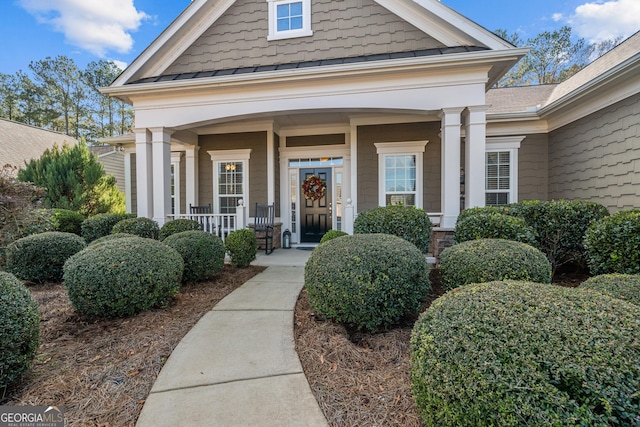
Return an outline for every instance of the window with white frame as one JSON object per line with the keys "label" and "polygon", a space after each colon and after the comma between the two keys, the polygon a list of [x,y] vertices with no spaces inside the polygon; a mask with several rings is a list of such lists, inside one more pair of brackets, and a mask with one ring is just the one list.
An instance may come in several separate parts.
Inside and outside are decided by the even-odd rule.
{"label": "window with white frame", "polygon": [[516,137],[487,138],[486,150],[485,173],[486,180],[485,187],[485,204],[488,206],[495,206],[504,205],[517,202],[517,190],[518,184],[517,177],[518,151],[520,144],[524,137],[519,136]]}
{"label": "window with white frame", "polygon": [[208,151],[213,162],[214,200],[214,209],[216,213],[225,214],[235,214],[239,201],[243,200],[246,207],[248,202],[248,190],[249,174],[248,165],[251,149],[248,150],[230,150]]}
{"label": "window with white frame", "polygon": [[182,152],[176,152],[171,154],[171,169],[170,167],[171,175],[171,213],[175,215],[180,214],[181,206],[181,196],[180,192],[181,184],[180,177],[181,179],[180,163]]}
{"label": "window with white frame", "polygon": [[375,143],[379,160],[379,206],[398,205],[414,206],[422,209],[423,179],[423,157],[427,141],[416,141],[418,142]]}
{"label": "window with white frame", "polygon": [[269,29],[268,40],[273,40],[309,36],[313,34],[311,28],[311,0],[267,0],[268,4],[269,22]]}

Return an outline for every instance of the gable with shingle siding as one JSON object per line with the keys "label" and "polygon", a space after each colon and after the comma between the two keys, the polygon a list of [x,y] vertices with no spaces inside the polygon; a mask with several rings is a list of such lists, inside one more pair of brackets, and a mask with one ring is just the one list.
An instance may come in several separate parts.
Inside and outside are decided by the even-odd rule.
{"label": "gable with shingle siding", "polygon": [[172,74],[259,66],[383,54],[445,47],[444,45],[378,4],[373,0],[351,0],[347,1],[325,0],[312,0],[312,36],[306,37],[268,41],[268,5],[266,0],[239,0],[182,54],[163,74]]}

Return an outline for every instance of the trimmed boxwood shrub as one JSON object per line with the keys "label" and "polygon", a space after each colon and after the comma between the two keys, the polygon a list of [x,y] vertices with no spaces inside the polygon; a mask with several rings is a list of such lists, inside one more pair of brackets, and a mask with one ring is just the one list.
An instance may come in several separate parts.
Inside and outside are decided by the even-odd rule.
{"label": "trimmed boxwood shrub", "polygon": [[37,303],[29,291],[16,277],[9,273],[0,271],[0,390],[3,390],[27,371],[38,350],[40,341],[40,322]]}
{"label": "trimmed boxwood shrub", "polygon": [[161,242],[136,236],[107,241],[91,246],[71,257],[64,266],[64,283],[74,309],[80,314],[109,317],[121,317],[130,316],[153,307],[166,306],[178,292],[182,278],[183,262],[179,253]]}
{"label": "trimmed boxwood shrub", "polygon": [[159,233],[159,227],[157,222],[151,219],[144,217],[139,217],[135,218],[132,218],[121,220],[113,226],[111,233],[126,233],[136,235],[140,237],[158,240]]}
{"label": "trimmed boxwood shrub", "polygon": [[523,219],[495,212],[483,211],[479,211],[472,215],[468,215],[457,221],[454,234],[454,239],[455,243],[459,243],[470,240],[474,240],[488,238],[496,238],[517,241],[531,245],[536,245],[535,230],[526,223]]}
{"label": "trimmed boxwood shrub", "polygon": [[458,214],[457,222],[459,222],[473,216],[492,213],[510,215],[510,205],[506,205],[504,206],[490,206],[469,208],[465,209]]}
{"label": "trimmed boxwood shrub", "polygon": [[640,274],[640,208],[626,211],[620,211],[608,217],[603,218],[594,223],[586,232],[584,242],[587,254],[587,262],[591,273],[595,275],[610,273]]}
{"label": "trimmed boxwood shrub", "polygon": [[392,206],[380,207],[364,211],[359,213],[354,223],[354,234],[360,234],[381,233],[395,235],[404,239],[412,243],[423,253],[428,253],[432,224],[427,214],[424,210],[400,205],[390,205]]}
{"label": "trimmed boxwood shrub", "polygon": [[64,264],[68,258],[85,248],[86,244],[81,237],[72,233],[52,232],[46,232],[25,237],[17,240],[8,246],[6,253],[6,261],[5,270],[26,281],[38,283],[47,281],[58,282],[62,279]]}
{"label": "trimmed boxwood shrub", "polygon": [[91,246],[99,244],[104,242],[118,239],[122,238],[133,237],[139,237],[132,234],[126,233],[116,233],[108,235],[107,235],[97,239],[91,242],[88,246]]}
{"label": "trimmed boxwood shrub", "polygon": [[583,242],[586,231],[593,222],[610,215],[607,208],[600,204],[588,201],[555,200],[547,202],[535,201],[525,201],[508,206],[510,214],[524,219],[536,231],[537,247],[545,254],[551,263],[554,272],[560,267],[567,264],[574,264],[580,267],[586,268],[586,253]]}
{"label": "trimmed boxwood shrub", "polygon": [[191,230],[177,233],[169,236],[162,242],[175,249],[182,257],[184,264],[183,276],[182,277],[183,282],[198,281],[209,279],[213,277],[223,269],[224,265],[225,251],[224,244],[219,237],[203,231],[197,230]]}
{"label": "trimmed boxwood shrub", "polygon": [[606,274],[590,278],[581,284],[578,288],[591,289],[597,291],[615,298],[621,299],[640,306],[640,275],[620,274]]}
{"label": "trimmed boxwood shrub", "polygon": [[135,214],[120,214],[107,213],[103,214],[99,214],[88,218],[81,223],[81,234],[87,243],[89,243],[101,237],[111,234],[113,226],[122,220],[135,217]]}
{"label": "trimmed boxwood shrub", "polygon": [[418,313],[430,289],[429,270],[424,255],[412,244],[401,238],[385,234],[359,234],[330,240],[314,249],[305,266],[305,284],[312,308],[326,318],[360,330],[362,329],[372,332],[394,325],[405,316]]}
{"label": "trimmed boxwood shrub", "polygon": [[57,208],[53,210],[51,221],[55,231],[66,232],[81,235],[81,225],[85,218],[83,215],[78,212],[70,210]]}
{"label": "trimmed boxwood shrub", "polygon": [[346,232],[338,230],[332,230],[334,229],[327,231],[322,237],[320,241],[320,244],[324,243],[330,240],[340,237],[348,235]]}
{"label": "trimmed boxwood shrub", "polygon": [[413,393],[425,426],[572,426],[637,425],[640,415],[640,349],[637,338],[640,334],[640,308],[629,303],[590,291],[524,282],[495,282],[463,287],[436,300],[414,325],[411,341],[411,369]]}
{"label": "trimmed boxwood shrub", "polygon": [[182,218],[166,222],[160,229],[159,236],[159,240],[163,241],[165,239],[169,236],[173,234],[179,233],[185,231],[202,230],[202,228],[198,221],[187,219]]}
{"label": "trimmed boxwood shrub", "polygon": [[445,290],[450,290],[466,284],[489,282],[499,280],[523,280],[542,283],[551,283],[551,265],[545,256],[538,249],[523,243],[500,239],[481,239],[464,242],[445,249],[441,254],[440,261],[440,270],[442,285]]}
{"label": "trimmed boxwood shrub", "polygon": [[229,254],[232,264],[238,267],[243,268],[248,267],[252,261],[256,259],[257,249],[257,241],[254,232],[248,229],[242,229],[231,232],[225,239],[225,251]]}

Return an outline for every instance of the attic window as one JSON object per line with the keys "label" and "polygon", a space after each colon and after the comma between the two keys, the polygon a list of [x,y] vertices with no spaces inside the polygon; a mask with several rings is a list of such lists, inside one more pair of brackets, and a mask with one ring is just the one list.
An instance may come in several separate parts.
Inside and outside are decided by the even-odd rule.
{"label": "attic window", "polygon": [[268,40],[274,40],[310,36],[313,34],[311,30],[311,0],[267,0],[268,4],[269,22],[269,29]]}

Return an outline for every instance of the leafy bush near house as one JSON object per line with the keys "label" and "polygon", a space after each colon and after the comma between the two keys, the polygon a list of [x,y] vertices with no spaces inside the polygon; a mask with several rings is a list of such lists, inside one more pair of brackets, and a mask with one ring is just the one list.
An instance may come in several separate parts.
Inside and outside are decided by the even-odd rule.
{"label": "leafy bush near house", "polygon": [[225,251],[229,254],[232,264],[238,267],[243,268],[249,266],[252,261],[256,259],[257,249],[257,241],[254,232],[248,229],[242,229],[231,232],[225,239]]}
{"label": "leafy bush near house", "polygon": [[579,288],[594,290],[612,297],[624,300],[634,304],[640,306],[640,275],[622,274],[607,274],[592,277],[581,284]]}
{"label": "leafy bush near house", "polygon": [[101,237],[111,234],[113,226],[122,220],[135,217],[135,214],[119,214],[108,213],[104,214],[99,214],[88,218],[81,223],[81,234],[87,243],[89,243]]}
{"label": "leafy bush near house", "polygon": [[53,214],[51,219],[54,231],[72,233],[77,235],[81,235],[81,225],[85,218],[83,215],[75,211],[63,209],[53,209]]}
{"label": "leafy bush near house", "polygon": [[545,255],[532,246],[519,242],[500,239],[481,239],[464,242],[445,249],[441,254],[440,261],[440,270],[442,285],[445,290],[450,290],[467,284],[489,282],[499,280],[522,280],[543,283],[551,283],[551,266]]}
{"label": "leafy bush near house", "polygon": [[4,390],[28,370],[39,348],[40,336],[40,322],[37,303],[29,291],[16,277],[9,273],[0,271],[0,390]]}
{"label": "leafy bush near house", "polygon": [[151,219],[143,217],[138,217],[136,218],[130,218],[122,220],[115,224],[112,229],[111,233],[126,233],[136,235],[140,237],[158,240],[159,232],[160,229],[157,222]]}
{"label": "leafy bush near house", "polygon": [[469,208],[465,209],[458,214],[457,222],[460,222],[469,218],[477,215],[492,214],[496,214],[511,215],[511,211],[509,205],[504,206],[490,206]]}
{"label": "leafy bush near house", "polygon": [[198,221],[187,219],[178,219],[166,222],[160,229],[159,236],[159,240],[163,241],[165,239],[169,236],[180,232],[196,230],[201,230],[202,228]]}
{"label": "leafy bush near house", "polygon": [[525,201],[509,206],[510,214],[524,219],[536,231],[537,241],[537,246],[547,257],[551,263],[554,271],[561,266],[568,264],[574,264],[584,267],[586,263],[585,250],[583,243],[584,236],[588,228],[593,222],[609,215],[607,208],[596,202],[582,201],[556,200],[547,202],[535,201]]}
{"label": "leafy bush near house", "polygon": [[91,242],[88,246],[93,246],[104,242],[123,238],[132,237],[139,237],[132,234],[126,233],[114,233],[99,238]]}
{"label": "leafy bush near house", "polygon": [[640,209],[621,211],[597,221],[591,225],[585,235],[584,244],[586,248],[588,265],[591,273],[595,275],[610,273],[640,274]]}
{"label": "leafy bush near house", "polygon": [[322,237],[320,241],[320,245],[330,240],[340,237],[348,235],[346,232],[338,230],[332,230],[334,229],[327,231]]}
{"label": "leafy bush near house", "polygon": [[182,279],[184,282],[205,280],[213,277],[224,268],[225,248],[221,238],[206,232],[198,230],[193,230],[176,233],[169,236],[162,242],[175,249],[182,257],[184,263],[184,267]]}
{"label": "leafy bush near house", "polygon": [[6,253],[6,270],[22,280],[38,283],[48,281],[59,282],[62,278],[64,264],[68,258],[85,248],[86,244],[81,237],[72,233],[52,232],[46,232],[25,237],[17,240],[8,247]]}
{"label": "leafy bush near house", "polygon": [[574,426],[637,425],[640,415],[640,347],[636,344],[640,331],[640,308],[632,304],[590,291],[524,282],[494,282],[466,286],[437,299],[415,324],[411,340],[411,369],[413,394],[425,425],[440,426]]}
{"label": "leafy bush near house", "polygon": [[354,234],[362,234],[381,233],[395,235],[404,239],[412,243],[423,253],[428,253],[432,224],[427,214],[424,210],[400,205],[390,205],[392,206],[380,207],[364,211],[359,213],[354,223]]}
{"label": "leafy bush near house", "polygon": [[327,241],[318,246],[311,254],[305,266],[305,283],[311,306],[324,317],[348,326],[373,332],[394,325],[405,316],[418,313],[430,289],[429,270],[424,255],[412,244],[401,238],[385,234],[357,234]]}
{"label": "leafy bush near house", "polygon": [[166,306],[177,293],[179,289],[184,265],[180,253],[158,241],[135,236],[107,241],[90,246],[68,259],[64,267],[64,283],[74,309],[80,314],[109,317],[121,317],[130,316],[153,307]]}
{"label": "leafy bush near house", "polygon": [[455,229],[454,236],[455,243],[459,243],[470,240],[474,240],[488,238],[494,238],[517,241],[531,245],[536,245],[536,238],[535,230],[526,223],[523,219],[502,214],[496,212],[480,211],[472,215],[465,216],[462,220],[458,219]]}

